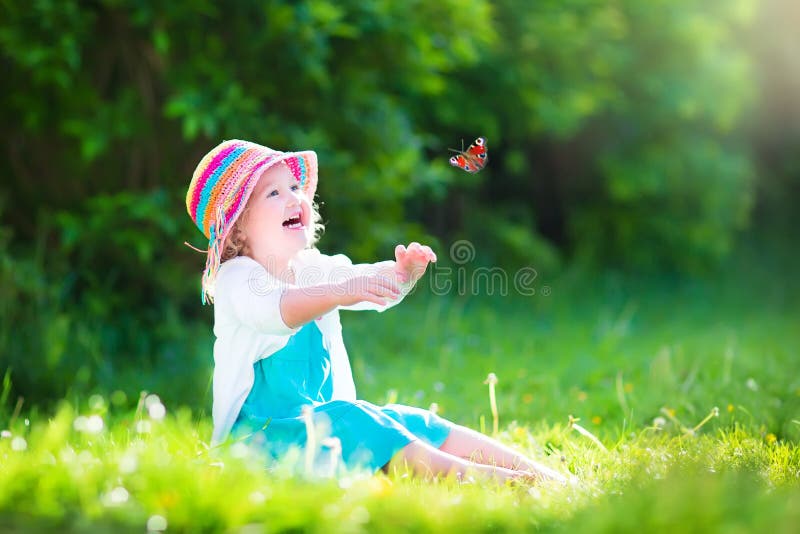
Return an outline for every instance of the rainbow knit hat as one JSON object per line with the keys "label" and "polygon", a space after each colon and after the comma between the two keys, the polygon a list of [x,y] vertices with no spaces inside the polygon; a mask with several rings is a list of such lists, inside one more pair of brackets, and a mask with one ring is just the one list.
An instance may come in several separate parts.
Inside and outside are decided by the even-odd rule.
{"label": "rainbow knit hat", "polygon": [[262,173],[279,162],[284,162],[298,181],[309,200],[313,200],[316,189],[318,176],[317,157],[314,151],[280,152],[255,143],[239,140],[229,140],[221,143],[204,156],[195,170],[187,192],[186,201],[188,213],[196,225],[209,240],[207,260],[202,279],[202,302],[213,301],[214,285],[226,237],[244,208]]}

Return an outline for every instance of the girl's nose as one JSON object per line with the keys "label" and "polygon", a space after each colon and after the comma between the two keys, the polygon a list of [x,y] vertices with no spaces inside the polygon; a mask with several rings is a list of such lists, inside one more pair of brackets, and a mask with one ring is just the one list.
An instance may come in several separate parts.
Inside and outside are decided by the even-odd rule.
{"label": "girl's nose", "polygon": [[289,201],[290,205],[299,205],[301,202],[302,197],[302,193],[298,191],[292,191],[291,194],[290,199]]}

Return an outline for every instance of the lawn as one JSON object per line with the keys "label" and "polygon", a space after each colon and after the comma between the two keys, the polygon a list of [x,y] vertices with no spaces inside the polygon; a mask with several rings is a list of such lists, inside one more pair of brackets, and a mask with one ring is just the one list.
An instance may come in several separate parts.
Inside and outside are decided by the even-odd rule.
{"label": "lawn", "polygon": [[107,392],[64,404],[52,412],[16,407],[4,394],[0,416],[0,530],[15,532],[46,530],[81,532],[166,531],[172,532],[393,531],[477,532],[529,530],[731,532],[748,531],[795,532],[800,519],[800,400],[798,292],[762,268],[691,281],[614,275],[567,275],[544,281],[550,294],[521,295],[434,295],[423,286],[397,308],[386,312],[343,312],[343,321],[360,397],[378,403],[395,401],[432,409],[457,422],[492,434],[494,424],[486,381],[489,372],[497,375],[498,438],[575,477],[569,486],[518,487],[448,480],[424,482],[399,473],[371,477],[356,473],[336,479],[311,477],[284,465],[267,472],[255,454],[241,445],[209,450],[210,421],[207,414],[161,403],[156,392],[143,394],[135,411],[119,392]]}

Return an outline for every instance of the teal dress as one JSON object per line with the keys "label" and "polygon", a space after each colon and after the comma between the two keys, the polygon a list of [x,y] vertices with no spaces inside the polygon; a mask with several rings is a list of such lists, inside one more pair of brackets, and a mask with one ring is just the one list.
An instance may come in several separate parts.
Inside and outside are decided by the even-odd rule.
{"label": "teal dress", "polygon": [[374,471],[386,465],[395,454],[413,440],[420,439],[436,448],[440,447],[450,433],[451,423],[426,410],[397,404],[380,407],[364,401],[332,400],[331,360],[328,351],[324,347],[321,331],[313,321],[304,326],[290,338],[285,347],[254,364],[255,377],[253,386],[233,426],[232,435],[260,448],[274,459],[282,458],[292,447],[303,449],[307,443],[306,426],[301,414],[304,406],[312,406],[315,437],[318,444],[325,435],[340,439],[343,464],[349,469],[366,468]]}

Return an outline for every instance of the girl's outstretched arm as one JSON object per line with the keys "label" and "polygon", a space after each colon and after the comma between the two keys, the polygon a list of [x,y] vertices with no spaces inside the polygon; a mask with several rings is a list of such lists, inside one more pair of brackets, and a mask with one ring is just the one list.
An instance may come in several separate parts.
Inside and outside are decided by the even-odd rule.
{"label": "girl's outstretched arm", "polygon": [[292,329],[307,323],[339,306],[351,306],[360,303],[372,303],[379,306],[386,306],[388,299],[395,300],[402,294],[399,285],[394,278],[379,272],[372,274],[362,275],[346,279],[338,283],[299,287],[291,287],[284,290],[280,303],[280,312],[284,323]]}
{"label": "girl's outstretched arm", "polygon": [[384,305],[379,305],[365,300],[353,305],[342,306],[343,309],[352,310],[371,310],[382,311],[399,303],[412,289],[421,276],[425,273],[428,263],[436,261],[436,254],[428,247],[412,241],[407,248],[403,245],[397,245],[395,249],[396,261],[388,260],[375,263],[357,264],[350,264],[341,266],[350,271],[350,276],[355,276],[359,274],[378,274],[395,281],[399,284],[401,291],[400,298],[389,302]]}

